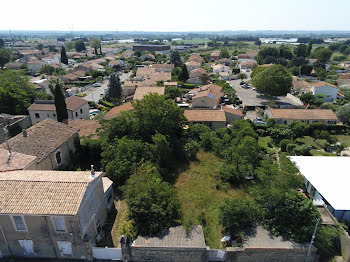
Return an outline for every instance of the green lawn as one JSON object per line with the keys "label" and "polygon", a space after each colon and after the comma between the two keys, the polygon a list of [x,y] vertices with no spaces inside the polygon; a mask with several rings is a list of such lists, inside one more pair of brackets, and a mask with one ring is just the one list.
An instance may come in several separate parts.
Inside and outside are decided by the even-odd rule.
{"label": "green lawn", "polygon": [[303,136],[305,137],[296,139],[296,141],[301,142],[305,144],[313,146],[316,149],[322,149],[322,147],[326,142],[326,140],[318,139],[317,138],[315,142],[314,140],[315,139],[309,136]]}
{"label": "green lawn", "polygon": [[198,161],[190,163],[189,168],[185,171],[180,173],[174,185],[178,193],[179,198],[182,205],[184,224],[201,224],[203,227],[207,245],[212,248],[221,248],[222,228],[218,220],[219,211],[218,207],[226,199],[236,196],[240,196],[246,194],[240,189],[233,189],[229,187],[225,191],[217,173],[219,167],[223,160],[221,160],[211,153],[205,152],[201,150],[198,154]]}
{"label": "green lawn", "polygon": [[265,136],[267,137],[259,137],[258,142],[259,146],[262,148],[266,149],[266,151],[270,154],[274,154],[275,152],[275,150],[271,147],[269,147],[269,144],[273,146],[273,142],[270,136]]}
{"label": "green lawn", "polygon": [[346,146],[350,146],[350,135],[339,135],[335,136],[337,137],[339,142],[342,143],[346,144]]}

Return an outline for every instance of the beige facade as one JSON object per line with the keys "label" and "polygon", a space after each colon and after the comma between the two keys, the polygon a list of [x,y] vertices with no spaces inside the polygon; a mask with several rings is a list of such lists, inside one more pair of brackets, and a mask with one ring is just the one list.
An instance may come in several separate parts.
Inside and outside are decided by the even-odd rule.
{"label": "beige facade", "polygon": [[[111,180],[105,187],[101,173],[93,175],[88,172],[67,172],[47,171],[52,173],[42,173],[42,171],[21,171],[21,175],[12,171],[3,173],[6,178],[0,181],[1,185],[11,190],[12,183],[9,177],[13,174],[24,177],[23,185],[18,194],[14,194],[14,198],[27,199],[32,206],[31,210],[27,208],[5,199],[6,206],[0,206],[0,253],[2,257],[23,257],[73,259],[92,259],[92,245],[101,238],[103,226],[106,220],[108,203],[105,193],[113,190]],[[44,187],[44,191],[61,190],[66,192],[59,195],[57,201],[53,200],[36,200],[41,193],[36,190],[35,182],[43,184],[38,188]],[[58,204],[66,194],[67,208],[62,208],[63,203]],[[32,177],[38,177],[38,181],[33,181],[32,178],[28,179],[28,174]],[[65,183],[57,189],[54,184]],[[44,192],[45,195],[49,197],[50,193]],[[82,198],[78,197],[83,192]],[[74,209],[68,209],[73,205]],[[34,199],[30,199],[32,194]],[[13,213],[8,212],[13,209]]]}

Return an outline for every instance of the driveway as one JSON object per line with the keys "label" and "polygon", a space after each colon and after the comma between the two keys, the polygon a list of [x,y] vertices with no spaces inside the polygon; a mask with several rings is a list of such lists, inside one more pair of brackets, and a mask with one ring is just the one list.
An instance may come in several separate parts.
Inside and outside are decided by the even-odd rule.
{"label": "driveway", "polygon": [[234,88],[236,92],[239,99],[242,100],[244,108],[245,107],[260,107],[265,106],[267,105],[269,101],[273,100],[277,104],[278,104],[282,107],[289,107],[298,106],[302,105],[302,102],[298,103],[286,96],[272,97],[268,97],[263,95],[259,93],[255,90],[253,90],[253,87],[246,89],[247,88],[242,88],[240,85],[241,80],[231,80],[233,81],[228,81],[232,88]]}
{"label": "driveway", "polygon": [[[93,101],[97,103],[98,103],[101,98],[103,98],[103,97],[105,93],[105,89],[107,90],[109,82],[108,78],[101,83],[101,87],[91,87],[83,92],[82,93],[87,95],[84,97],[83,98],[88,101]],[[123,73],[119,76],[121,82],[128,78],[131,74],[131,72],[127,73]]]}

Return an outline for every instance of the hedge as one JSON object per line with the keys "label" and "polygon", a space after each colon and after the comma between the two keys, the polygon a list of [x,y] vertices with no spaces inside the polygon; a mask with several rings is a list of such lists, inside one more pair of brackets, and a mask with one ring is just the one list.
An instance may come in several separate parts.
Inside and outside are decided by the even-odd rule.
{"label": "hedge", "polygon": [[104,106],[112,108],[115,106],[114,104],[105,100],[101,100],[103,99],[99,100],[99,103]]}

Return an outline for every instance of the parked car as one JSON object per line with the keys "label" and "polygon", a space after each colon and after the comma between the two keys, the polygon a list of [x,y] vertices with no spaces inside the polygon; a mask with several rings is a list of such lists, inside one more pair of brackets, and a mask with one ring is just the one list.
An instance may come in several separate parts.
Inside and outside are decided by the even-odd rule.
{"label": "parked car", "polygon": [[253,122],[254,124],[267,125],[267,123],[263,121],[263,119],[259,117],[257,117],[257,118],[253,120]]}
{"label": "parked car", "polygon": [[101,87],[101,83],[95,83],[91,86],[96,87]]}

